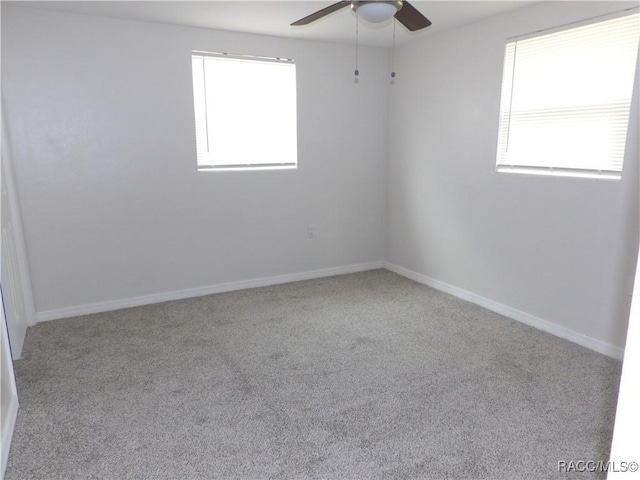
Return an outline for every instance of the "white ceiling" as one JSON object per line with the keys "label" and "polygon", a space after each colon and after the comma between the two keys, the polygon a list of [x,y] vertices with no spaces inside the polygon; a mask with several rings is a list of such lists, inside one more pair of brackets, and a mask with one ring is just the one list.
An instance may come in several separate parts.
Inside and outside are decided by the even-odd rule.
{"label": "white ceiling", "polygon": [[[293,28],[289,24],[331,4],[336,0],[322,1],[167,1],[145,0],[141,1],[21,1],[16,3],[22,6],[76,13],[207,28],[315,40],[353,43],[355,38],[355,15],[349,8],[345,8],[307,26]],[[400,44],[437,32],[476,22],[482,19],[536,3],[532,0],[466,1],[433,1],[411,0],[412,4],[432,21],[433,25],[420,32],[410,33],[401,24],[396,24],[396,43]],[[361,23],[359,40],[362,45],[391,46],[393,34],[392,21],[377,25]]]}

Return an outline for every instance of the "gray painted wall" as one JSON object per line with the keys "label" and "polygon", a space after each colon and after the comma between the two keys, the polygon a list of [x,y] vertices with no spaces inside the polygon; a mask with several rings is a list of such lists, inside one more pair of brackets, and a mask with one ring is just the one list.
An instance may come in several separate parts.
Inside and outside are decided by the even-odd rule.
{"label": "gray painted wall", "polygon": [[[385,49],[360,48],[361,83],[353,84],[353,47],[60,13],[3,5],[2,26],[3,93],[12,145],[37,309],[40,312],[253,279],[383,260],[387,117],[387,102],[372,102],[371,98],[386,98],[388,53]],[[192,49],[292,58],[297,62],[299,167],[296,171],[197,172],[190,56]],[[307,224],[315,224],[316,239],[307,238]]]}
{"label": "gray painted wall", "polygon": [[[3,5],[2,28],[3,95],[16,162],[16,174],[38,312],[54,311],[89,304],[383,260],[614,346],[623,347],[638,234],[638,154],[637,89],[622,181],[605,181],[498,174],[494,172],[504,41],[508,37],[577,20],[630,5],[607,2],[546,2],[401,46],[395,54],[397,82],[389,89],[387,50],[361,48],[359,85],[352,83],[353,47],[48,12]],[[299,170],[295,171],[204,173],[196,172],[189,53],[193,49],[294,57],[298,65]],[[316,225],[317,238],[307,239],[307,223]]]}
{"label": "gray painted wall", "polygon": [[386,246],[386,261],[612,345],[624,346],[638,235],[638,98],[636,89],[622,181],[604,181],[495,173],[499,107],[505,38],[617,10],[630,5],[607,2],[545,2],[468,26],[431,36],[399,48],[396,54],[397,81],[390,95],[390,125]]}

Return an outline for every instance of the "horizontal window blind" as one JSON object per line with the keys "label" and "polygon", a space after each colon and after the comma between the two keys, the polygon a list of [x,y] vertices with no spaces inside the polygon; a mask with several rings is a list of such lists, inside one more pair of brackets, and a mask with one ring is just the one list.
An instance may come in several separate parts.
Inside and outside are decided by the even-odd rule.
{"label": "horizontal window blind", "polygon": [[619,178],[622,167],[638,49],[639,27],[639,15],[635,13],[625,16],[565,30],[510,42],[506,44],[499,126],[497,171],[522,171],[528,173],[556,171],[564,175],[574,171],[579,175],[587,172],[608,177]]}
{"label": "horizontal window blind", "polygon": [[296,74],[294,61],[285,59],[241,56],[235,55],[193,52],[192,59],[197,160],[199,170],[211,169],[276,168],[296,167],[297,162],[297,123]]}

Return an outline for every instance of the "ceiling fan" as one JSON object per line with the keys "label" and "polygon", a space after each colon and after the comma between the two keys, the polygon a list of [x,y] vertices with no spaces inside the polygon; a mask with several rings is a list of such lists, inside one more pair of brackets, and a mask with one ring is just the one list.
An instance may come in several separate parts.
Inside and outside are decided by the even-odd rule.
{"label": "ceiling fan", "polygon": [[291,24],[291,26],[296,26],[307,25],[347,6],[351,6],[352,10],[356,12],[366,20],[373,23],[379,23],[394,17],[410,31],[416,31],[430,26],[432,23],[406,0],[354,0],[350,1],[340,1],[303,18]]}

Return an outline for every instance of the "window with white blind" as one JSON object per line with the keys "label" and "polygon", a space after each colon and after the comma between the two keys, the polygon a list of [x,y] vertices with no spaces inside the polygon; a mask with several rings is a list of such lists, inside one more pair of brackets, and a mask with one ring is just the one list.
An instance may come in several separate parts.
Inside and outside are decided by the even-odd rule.
{"label": "window with white blind", "polygon": [[297,138],[296,71],[294,61],[286,59],[244,56],[216,53],[192,52],[192,64],[197,160],[198,170],[229,170],[297,168]]}
{"label": "window with white blind", "polygon": [[621,176],[639,41],[639,17],[637,12],[590,23],[513,39],[506,45],[500,113],[497,159],[497,171],[506,172],[594,177],[615,179]]}

